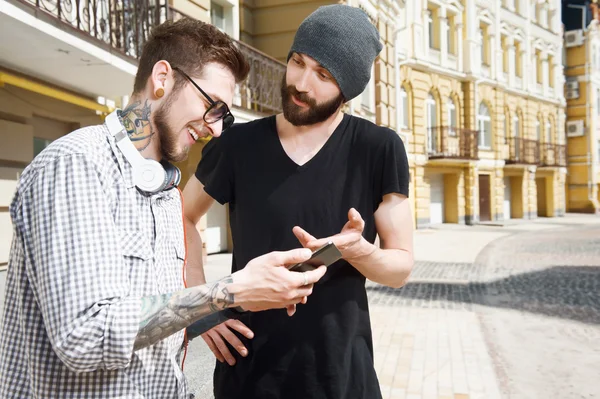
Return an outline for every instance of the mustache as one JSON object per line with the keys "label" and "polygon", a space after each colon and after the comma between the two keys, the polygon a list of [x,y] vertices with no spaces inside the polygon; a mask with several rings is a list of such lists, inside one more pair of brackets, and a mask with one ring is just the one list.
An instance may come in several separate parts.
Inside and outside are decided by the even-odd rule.
{"label": "mustache", "polygon": [[314,107],[317,105],[316,100],[308,96],[307,93],[300,92],[292,85],[288,85],[287,87],[287,91],[289,95],[293,95],[295,97],[301,102],[308,104],[310,107]]}

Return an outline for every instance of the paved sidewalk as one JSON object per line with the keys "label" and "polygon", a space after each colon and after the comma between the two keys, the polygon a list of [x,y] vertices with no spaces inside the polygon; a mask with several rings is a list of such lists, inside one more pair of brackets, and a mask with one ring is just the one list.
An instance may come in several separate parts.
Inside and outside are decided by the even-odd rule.
{"label": "paved sidewalk", "polygon": [[[415,231],[415,252],[416,264],[409,283],[401,289],[394,289],[367,282],[374,340],[375,364],[383,393],[384,399],[501,399],[501,391],[490,354],[485,342],[481,324],[472,299],[469,283],[477,281],[478,270],[474,264],[478,256],[488,244],[502,237],[525,231],[537,231],[572,225],[583,225],[600,222],[600,218],[587,215],[568,215],[561,218],[547,218],[530,221],[510,221],[502,225],[476,226],[442,225],[435,228]],[[205,269],[208,282],[228,273],[231,259],[229,254],[210,255]],[[209,381],[201,390],[204,394],[211,391]]]}

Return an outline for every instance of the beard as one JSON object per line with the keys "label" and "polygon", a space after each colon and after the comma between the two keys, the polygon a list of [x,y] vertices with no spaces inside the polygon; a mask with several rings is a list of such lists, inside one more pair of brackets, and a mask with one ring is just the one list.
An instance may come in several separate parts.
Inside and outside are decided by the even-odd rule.
{"label": "beard", "polygon": [[[309,97],[306,93],[299,92],[293,85],[287,85],[285,74],[284,74],[281,85],[282,108],[285,119],[295,126],[307,126],[316,124],[325,121],[337,111],[344,101],[344,97],[341,93],[334,99],[318,104],[314,99]],[[306,109],[295,104],[292,99],[293,95],[297,100],[308,105],[308,108]]]}
{"label": "beard", "polygon": [[156,111],[153,120],[159,137],[162,159],[171,162],[179,162],[186,159],[189,151],[189,146],[187,146],[182,149],[178,149],[178,133],[168,122],[168,115],[173,103],[176,98],[175,93],[171,93]]}

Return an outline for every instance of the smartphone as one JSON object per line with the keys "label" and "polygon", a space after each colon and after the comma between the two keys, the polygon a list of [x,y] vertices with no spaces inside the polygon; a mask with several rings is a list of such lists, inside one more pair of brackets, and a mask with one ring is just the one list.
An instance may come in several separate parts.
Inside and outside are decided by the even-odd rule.
{"label": "smartphone", "polygon": [[289,270],[293,271],[300,272],[310,271],[315,269],[322,265],[329,266],[338,260],[343,256],[336,246],[331,242],[329,242],[323,246],[315,251],[313,253],[310,259],[304,262],[296,264],[290,267]]}

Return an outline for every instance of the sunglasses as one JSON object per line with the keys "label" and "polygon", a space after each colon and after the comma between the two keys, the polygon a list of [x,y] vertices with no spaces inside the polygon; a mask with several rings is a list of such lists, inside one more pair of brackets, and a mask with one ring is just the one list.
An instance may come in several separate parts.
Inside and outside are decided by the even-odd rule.
{"label": "sunglasses", "polygon": [[173,67],[173,70],[175,70],[182,74],[206,99],[210,104],[204,113],[203,120],[208,124],[212,124],[218,122],[219,120],[223,120],[222,132],[231,127],[235,119],[226,103],[220,100],[215,101],[201,88],[187,74],[177,67]]}

